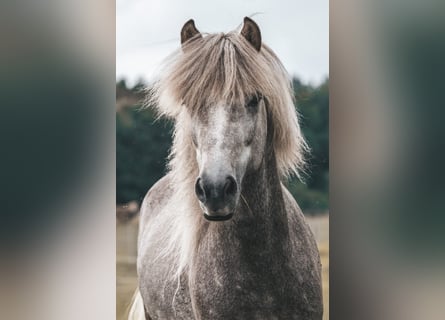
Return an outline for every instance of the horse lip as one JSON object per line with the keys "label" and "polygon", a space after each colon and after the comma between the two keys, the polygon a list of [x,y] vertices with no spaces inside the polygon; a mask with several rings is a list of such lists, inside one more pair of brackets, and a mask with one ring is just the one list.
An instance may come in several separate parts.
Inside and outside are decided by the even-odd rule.
{"label": "horse lip", "polygon": [[206,215],[208,214],[204,213],[204,218],[208,220],[209,221],[226,221],[232,218],[233,214],[233,212],[230,213],[226,215]]}

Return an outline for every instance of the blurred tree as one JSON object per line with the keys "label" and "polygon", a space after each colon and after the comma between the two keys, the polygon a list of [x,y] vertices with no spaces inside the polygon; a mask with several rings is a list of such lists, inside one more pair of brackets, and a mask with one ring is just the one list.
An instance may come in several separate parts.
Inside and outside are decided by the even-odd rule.
{"label": "blurred tree", "polygon": [[329,80],[327,79],[317,87],[303,84],[300,80],[294,78],[293,83],[297,108],[300,114],[300,122],[303,133],[311,149],[308,159],[307,173],[304,177],[304,183],[300,182],[294,178],[289,181],[289,188],[301,207],[307,212],[320,212],[328,209],[329,173]]}
{"label": "blurred tree", "polygon": [[121,79],[116,83],[116,87],[121,89],[125,89],[126,90],[127,88],[126,81],[125,79]]}
{"label": "blurred tree", "polygon": [[165,174],[165,165],[171,143],[171,135],[172,127],[171,123],[160,119],[157,120],[152,110],[131,106],[120,109],[116,116],[116,158],[117,166],[116,170],[117,190],[117,203],[124,203],[134,200],[141,201],[150,187]]}

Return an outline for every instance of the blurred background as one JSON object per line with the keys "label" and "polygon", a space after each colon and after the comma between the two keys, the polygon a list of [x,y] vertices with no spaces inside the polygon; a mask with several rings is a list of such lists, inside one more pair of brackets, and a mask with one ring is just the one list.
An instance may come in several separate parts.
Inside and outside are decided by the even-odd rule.
{"label": "blurred background", "polygon": [[200,32],[226,32],[236,29],[242,22],[244,16],[251,16],[259,24],[264,42],[275,51],[292,77],[296,107],[301,116],[301,127],[311,149],[308,159],[308,168],[302,183],[295,177],[285,182],[305,214],[316,236],[322,256],[325,311],[325,319],[329,318],[328,274],[329,266],[329,230],[329,124],[328,1],[313,1],[309,3],[302,1],[250,1],[242,2],[229,0],[222,2],[190,1],[186,3],[181,1],[126,1],[117,1],[116,112],[116,183],[117,225],[117,316],[123,318],[137,284],[135,268],[137,231],[139,206],[150,187],[166,173],[166,160],[170,149],[173,123],[163,119],[158,119],[153,108],[142,108],[143,91],[156,76],[157,69],[161,61],[180,46],[179,34],[182,26],[188,19],[193,18]]}
{"label": "blurred background", "polygon": [[62,0],[0,1],[0,204],[0,319],[22,320],[27,319],[115,319],[115,109],[115,2],[110,0],[80,1]]}
{"label": "blurred background", "polygon": [[445,295],[445,176],[444,172],[445,156],[445,114],[444,101],[445,83],[442,78],[445,71],[445,3],[441,1],[400,1],[384,0],[370,1],[334,0],[330,3],[330,182],[330,235],[331,316],[336,319],[443,319]]}

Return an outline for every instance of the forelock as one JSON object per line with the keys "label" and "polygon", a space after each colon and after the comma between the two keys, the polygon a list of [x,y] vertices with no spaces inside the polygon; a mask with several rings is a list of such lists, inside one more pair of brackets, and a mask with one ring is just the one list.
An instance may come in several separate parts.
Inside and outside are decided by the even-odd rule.
{"label": "forelock", "polygon": [[267,99],[274,124],[274,144],[277,156],[278,167],[283,175],[297,172],[304,164],[303,155],[307,147],[301,133],[293,101],[293,92],[290,79],[282,64],[272,50],[263,44],[260,51],[256,51],[238,32],[227,33],[209,34],[186,43],[183,47],[167,58],[157,80],[153,85],[148,96],[148,104],[156,106],[160,114],[176,119],[185,108],[191,114],[218,102],[224,101],[228,105],[243,106],[250,96],[259,92]]}

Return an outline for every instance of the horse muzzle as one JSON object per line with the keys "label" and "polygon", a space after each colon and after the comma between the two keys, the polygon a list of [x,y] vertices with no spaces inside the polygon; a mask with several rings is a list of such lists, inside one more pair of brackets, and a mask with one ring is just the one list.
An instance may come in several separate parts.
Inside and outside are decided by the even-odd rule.
{"label": "horse muzzle", "polygon": [[197,197],[200,202],[200,205],[203,210],[205,218],[210,221],[225,221],[232,218],[238,197],[238,186],[234,177],[228,176],[225,178],[218,181],[214,181],[205,176],[198,178],[195,185],[195,192]]}

